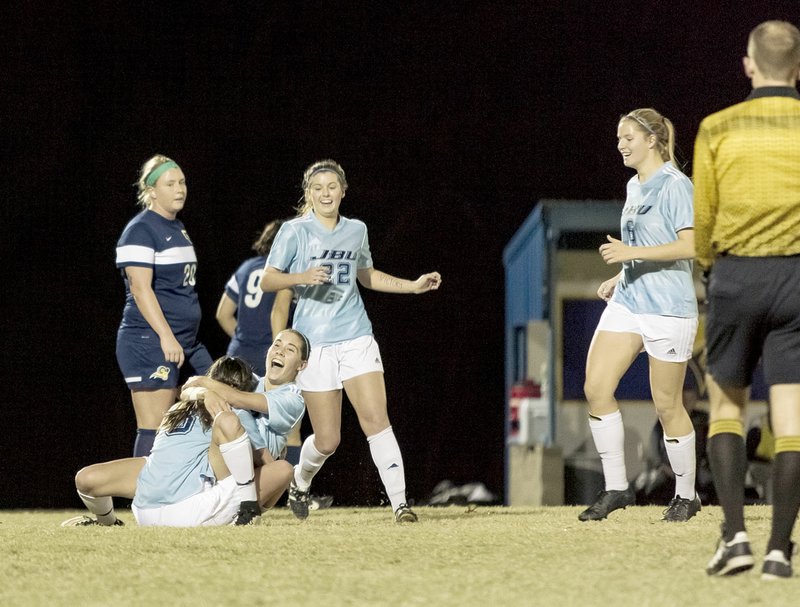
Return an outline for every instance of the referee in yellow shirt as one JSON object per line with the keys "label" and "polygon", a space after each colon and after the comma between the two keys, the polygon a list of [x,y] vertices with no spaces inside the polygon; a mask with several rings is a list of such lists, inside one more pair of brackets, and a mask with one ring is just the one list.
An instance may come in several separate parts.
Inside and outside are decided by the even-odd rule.
{"label": "referee in yellow shirt", "polygon": [[708,314],[706,327],[710,424],[707,448],[716,490],[725,517],[718,549],[706,568],[709,575],[732,575],[751,569],[755,563],[744,524],[744,485],[746,465],[743,418],[753,371],[761,358],[768,387],[775,444],[772,529],[762,570],[762,579],[791,578],[792,530],[800,508],[800,97],[795,87],[800,74],[800,30],[786,21],[768,21],[757,26],[750,34],[743,68],[754,89],[746,100],[703,119],[695,142],[694,171],[695,244],[698,261],[709,272]]}

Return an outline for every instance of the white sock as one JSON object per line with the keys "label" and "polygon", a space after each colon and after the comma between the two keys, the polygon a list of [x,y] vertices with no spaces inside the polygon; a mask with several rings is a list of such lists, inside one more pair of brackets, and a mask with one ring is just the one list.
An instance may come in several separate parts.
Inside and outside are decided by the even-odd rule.
{"label": "white sock", "polygon": [[257,501],[256,487],[254,481],[254,466],[252,446],[246,432],[233,441],[219,445],[220,452],[227,467],[237,484],[241,501]]}
{"label": "white sock", "polygon": [[406,503],[406,491],[404,467],[401,452],[391,426],[374,435],[367,437],[372,457],[391,503],[392,509],[395,512],[400,505]]}
{"label": "white sock", "polygon": [[301,449],[299,462],[294,471],[294,482],[301,491],[308,491],[312,480],[325,462],[333,453],[329,454],[322,454],[316,448],[314,440],[314,435],[312,434],[304,441]]}
{"label": "white sock", "polygon": [[78,491],[78,495],[88,510],[96,516],[98,522],[102,525],[108,526],[113,525],[117,518],[114,511],[113,500],[111,496],[95,497],[86,495]]}
{"label": "white sock", "polygon": [[619,410],[613,413],[601,416],[590,415],[589,423],[594,442],[601,459],[605,482],[605,490],[627,490],[629,485],[626,472],[624,452],[624,428],[621,414]]}
{"label": "white sock", "polygon": [[694,499],[695,495],[696,465],[696,444],[695,433],[693,430],[690,434],[680,437],[668,437],[664,434],[664,441],[669,461],[676,478],[675,495],[687,499]]}

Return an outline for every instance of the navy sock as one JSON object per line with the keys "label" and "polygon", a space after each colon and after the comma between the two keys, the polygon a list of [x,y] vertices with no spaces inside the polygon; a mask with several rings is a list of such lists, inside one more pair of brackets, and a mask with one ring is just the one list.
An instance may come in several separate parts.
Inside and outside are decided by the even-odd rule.
{"label": "navy sock", "polygon": [[299,446],[287,446],[286,457],[285,456],[286,461],[293,465],[299,464],[301,447]]}
{"label": "navy sock", "polygon": [[157,431],[153,429],[145,429],[137,428],[137,437],[134,446],[133,456],[136,457],[146,456],[150,454]]}

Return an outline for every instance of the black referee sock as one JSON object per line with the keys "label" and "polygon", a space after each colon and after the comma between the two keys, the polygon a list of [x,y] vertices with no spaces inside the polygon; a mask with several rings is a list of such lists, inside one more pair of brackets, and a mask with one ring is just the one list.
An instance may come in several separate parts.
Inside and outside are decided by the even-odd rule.
{"label": "black referee sock", "polygon": [[[789,549],[792,530],[800,508],[800,437],[781,437],[776,440],[776,454],[773,462],[772,475],[773,499],[772,526],[770,538],[767,548],[767,553],[776,549],[781,551],[790,558]],[[778,451],[783,448],[791,450]]]}
{"label": "black referee sock", "polygon": [[[744,518],[744,487],[747,465],[745,445],[742,435],[736,432],[724,431],[720,433],[712,434],[714,428],[712,423],[707,444],[707,451],[715,488],[721,506],[723,510],[725,522],[725,540],[730,541],[737,532],[745,531]],[[720,420],[720,422],[733,424],[735,420]],[[742,424],[738,422],[740,429]]]}

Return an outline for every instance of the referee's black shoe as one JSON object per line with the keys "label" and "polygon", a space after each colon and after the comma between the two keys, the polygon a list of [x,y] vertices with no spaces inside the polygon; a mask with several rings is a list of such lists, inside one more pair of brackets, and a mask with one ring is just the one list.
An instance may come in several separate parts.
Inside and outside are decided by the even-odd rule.
{"label": "referee's black shoe", "polygon": [[578,518],[582,521],[597,520],[603,520],[613,511],[635,505],[635,494],[631,487],[624,490],[606,490],[600,491],[594,503],[580,514]]}
{"label": "referee's black shoe", "polygon": [[751,549],[748,536],[745,531],[737,532],[730,541],[725,541],[723,528],[723,537],[720,538],[716,552],[706,567],[707,574],[711,576],[732,576],[752,569],[755,562]]}
{"label": "referee's black shoe", "polygon": [[774,549],[767,554],[764,560],[763,564],[761,580],[774,580],[784,578],[791,578],[793,574],[791,559],[795,551],[796,547],[794,543],[790,542],[788,554],[780,550]]}

